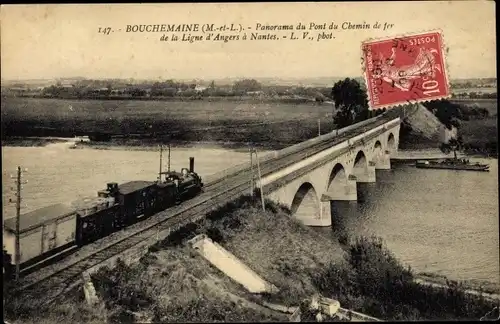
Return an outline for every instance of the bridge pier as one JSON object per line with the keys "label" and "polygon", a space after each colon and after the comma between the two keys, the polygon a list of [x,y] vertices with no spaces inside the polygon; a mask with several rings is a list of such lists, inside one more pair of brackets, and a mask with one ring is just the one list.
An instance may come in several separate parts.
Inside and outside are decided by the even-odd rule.
{"label": "bridge pier", "polygon": [[313,226],[324,227],[328,227],[332,225],[331,208],[331,204],[330,200],[326,201],[320,201],[320,212],[319,219],[315,220],[312,220],[314,224],[306,224],[304,225]]}
{"label": "bridge pier", "polygon": [[336,184],[329,189],[329,191],[322,196],[322,201],[330,200],[331,201],[357,201],[357,188],[356,184],[357,178],[353,175],[349,175],[345,185]]}
{"label": "bridge pier", "polygon": [[320,227],[327,227],[332,225],[331,214],[331,205],[330,200],[319,201],[319,209],[316,214],[312,210],[306,214],[302,214],[302,215],[298,213],[293,216],[297,219],[302,223],[307,226]]}
{"label": "bridge pier", "polygon": [[353,168],[353,173],[356,177],[357,178],[357,182],[364,183],[371,183],[376,182],[375,162],[371,161],[369,161],[367,166],[366,167],[358,168],[357,167]]}
{"label": "bridge pier", "polygon": [[386,151],[382,153],[374,160],[375,164],[375,168],[378,170],[389,170],[391,169],[390,158],[390,152],[388,151]]}

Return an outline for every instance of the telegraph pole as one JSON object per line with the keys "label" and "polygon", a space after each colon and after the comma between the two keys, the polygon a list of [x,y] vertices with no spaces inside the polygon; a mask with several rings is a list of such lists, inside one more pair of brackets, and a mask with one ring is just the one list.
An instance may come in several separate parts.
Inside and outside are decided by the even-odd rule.
{"label": "telegraph pole", "polygon": [[170,168],[171,152],[171,146],[169,141],[168,146],[168,164],[167,168],[168,167],[167,171],[170,172]]}
{"label": "telegraph pole", "polygon": [[[16,206],[16,218],[15,241],[15,266],[16,264],[15,278],[16,282],[19,278],[20,268],[20,222],[21,200],[22,200],[21,196],[22,184],[27,183],[27,181],[23,183],[22,180],[22,174],[21,167],[19,166],[17,167],[16,184],[16,189],[15,187],[16,194],[16,198],[15,202]],[[9,199],[9,202],[13,203],[12,199]],[[23,171],[27,172],[27,168]],[[13,178],[13,176],[10,177]]]}
{"label": "telegraph pole", "polygon": [[17,179],[16,208],[16,234],[15,247],[16,253],[15,257],[16,267],[16,278],[15,276],[16,282],[19,278],[20,266],[20,236],[19,238],[20,232],[20,220],[21,198],[21,168],[22,167],[18,166],[17,171]]}
{"label": "telegraph pole", "polygon": [[160,182],[161,181],[162,165],[162,144],[160,144],[160,159],[159,170],[159,174],[158,178]]}
{"label": "telegraph pole", "polygon": [[263,187],[262,182],[261,171],[257,151],[254,147],[253,151],[254,150],[256,157],[257,166],[259,178],[260,189],[260,193],[262,205],[263,210],[265,213],[265,206],[263,192]]}
{"label": "telegraph pole", "polygon": [[253,164],[253,152],[252,147],[249,147],[250,159],[250,195],[253,196],[254,190],[254,185],[253,180],[254,182]]}
{"label": "telegraph pole", "polygon": [[318,136],[321,136],[321,120],[319,117],[318,122]]}

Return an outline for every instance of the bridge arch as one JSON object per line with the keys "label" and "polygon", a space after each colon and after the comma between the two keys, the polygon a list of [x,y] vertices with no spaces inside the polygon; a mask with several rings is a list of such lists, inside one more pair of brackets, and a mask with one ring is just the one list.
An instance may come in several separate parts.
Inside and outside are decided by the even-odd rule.
{"label": "bridge arch", "polygon": [[356,155],[354,162],[353,168],[358,170],[365,169],[368,167],[368,160],[363,150],[359,150]]}
{"label": "bridge arch", "polygon": [[378,163],[381,158],[383,151],[381,142],[378,140],[377,140],[374,145],[373,150],[373,161],[376,163]]}
{"label": "bridge arch", "polygon": [[290,210],[293,217],[304,220],[307,219],[314,219],[319,218],[320,214],[320,202],[316,191],[312,184],[308,182],[304,182],[298,189],[292,201]]}
{"label": "bridge arch", "polygon": [[387,144],[387,150],[390,152],[392,152],[396,150],[396,142],[394,134],[391,132],[388,137]]}
{"label": "bridge arch", "polygon": [[353,170],[352,174],[355,176],[357,181],[363,183],[368,183],[375,182],[375,168],[372,160],[371,162],[363,150],[359,150],[355,157],[353,166]]}
{"label": "bridge arch", "polygon": [[328,192],[332,192],[338,188],[343,188],[347,182],[347,175],[345,170],[342,164],[340,163],[336,163],[338,164],[335,164],[330,173],[327,185],[326,191]]}

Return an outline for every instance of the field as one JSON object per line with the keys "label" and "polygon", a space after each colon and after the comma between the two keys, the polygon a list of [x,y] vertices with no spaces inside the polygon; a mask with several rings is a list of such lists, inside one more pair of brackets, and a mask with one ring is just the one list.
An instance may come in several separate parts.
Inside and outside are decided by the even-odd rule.
{"label": "field", "polygon": [[480,152],[492,154],[498,154],[497,150],[498,140],[498,128],[497,117],[488,117],[490,118],[476,120],[462,121],[461,125],[460,132],[464,139],[466,150],[473,152]]}
{"label": "field", "polygon": [[19,136],[66,136],[85,135],[92,131],[116,135],[145,134],[170,140],[189,141],[271,142],[287,144],[296,143],[318,134],[318,119],[321,119],[322,132],[333,130],[332,114],[334,106],[327,104],[319,105],[315,103],[290,104],[284,103],[260,103],[217,101],[191,101],[175,102],[151,101],[77,100],[19,98],[4,98],[1,105],[2,113],[2,137]]}
{"label": "field", "polygon": [[463,137],[466,151],[473,153],[477,153],[498,154],[498,124],[497,122],[498,106],[497,100],[479,99],[466,99],[462,100],[452,100],[451,102],[459,104],[471,108],[480,108],[485,109],[489,112],[489,117],[467,120],[463,120],[460,122],[461,126],[459,132]]}
{"label": "field", "polygon": [[451,99],[450,102],[459,104],[471,107],[483,108],[487,109],[491,117],[497,114],[498,110],[498,103],[496,99]]}
{"label": "field", "polygon": [[480,93],[495,93],[497,92],[497,88],[491,87],[489,88],[456,88],[452,89],[452,92],[455,93],[469,93],[473,92]]}

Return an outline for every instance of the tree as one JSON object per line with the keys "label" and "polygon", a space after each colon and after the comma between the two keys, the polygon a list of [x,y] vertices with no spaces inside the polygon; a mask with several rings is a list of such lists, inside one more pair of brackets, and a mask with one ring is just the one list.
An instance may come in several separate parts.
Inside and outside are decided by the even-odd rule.
{"label": "tree", "polygon": [[253,79],[243,79],[245,80],[240,80],[235,82],[233,85],[233,91],[243,91],[241,92],[256,91],[261,90],[262,86],[259,82]]}
{"label": "tree", "polygon": [[366,119],[368,116],[368,99],[365,91],[361,87],[358,81],[354,79],[347,78],[337,82],[332,89],[331,94],[335,104],[335,107],[338,111],[334,118],[334,122],[340,127],[345,127],[362,120]]}
{"label": "tree", "polygon": [[452,121],[453,118],[460,120],[464,119],[461,106],[458,104],[451,102],[447,100],[435,100],[433,101],[422,103],[428,110],[432,111],[439,120],[439,121],[450,129],[451,129]]}
{"label": "tree", "polygon": [[443,143],[441,146],[441,150],[446,153],[448,153],[452,150],[454,153],[454,157],[456,161],[457,157],[457,153],[456,152],[463,148],[464,143],[463,139],[461,135],[460,135],[456,138],[452,138],[447,142],[449,143]]}

